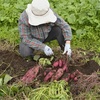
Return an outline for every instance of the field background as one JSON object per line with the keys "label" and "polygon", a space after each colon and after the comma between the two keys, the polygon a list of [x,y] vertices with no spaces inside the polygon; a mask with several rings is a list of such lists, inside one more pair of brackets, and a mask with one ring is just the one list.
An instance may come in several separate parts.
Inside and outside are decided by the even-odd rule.
{"label": "field background", "polygon": [[[73,32],[72,47],[73,48],[82,48],[88,50],[97,51],[95,52],[100,52],[100,1],[98,0],[62,0],[49,0],[52,8],[53,8],[55,12],[59,14],[65,21],[69,23],[71,27]],[[28,3],[31,3],[31,0],[0,0],[0,40],[5,40],[12,44],[13,45],[18,45],[20,41],[19,39],[18,24],[18,20],[22,12],[26,7]],[[56,43],[55,41],[51,46],[55,45]]]}

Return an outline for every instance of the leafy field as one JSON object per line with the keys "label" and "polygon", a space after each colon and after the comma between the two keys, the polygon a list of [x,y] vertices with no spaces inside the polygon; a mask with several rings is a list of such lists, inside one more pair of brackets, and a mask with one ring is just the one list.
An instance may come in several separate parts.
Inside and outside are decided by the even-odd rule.
{"label": "leafy field", "polygon": [[[100,1],[98,0],[66,0],[50,0],[51,7],[55,9],[53,10],[56,12],[69,23],[73,31],[73,35],[72,46],[74,48],[80,48],[80,46],[84,49],[89,49],[94,50],[98,52],[100,52],[100,33],[99,35],[100,29],[99,31],[100,25]],[[0,0],[0,17],[1,15],[0,20],[0,39],[5,39],[11,43],[16,44],[20,43],[19,42],[18,24],[17,24],[20,14],[26,7],[28,3],[31,3],[31,0],[21,0],[23,1],[17,0],[10,0],[4,1],[6,0]]]}
{"label": "leafy field", "polygon": [[[61,77],[56,81],[51,82],[50,79],[48,82],[44,83],[43,81],[44,77],[40,77],[43,73],[40,71],[35,79],[36,80],[33,80],[31,84],[22,84],[21,79],[29,69],[33,68],[34,65],[38,64],[42,64],[43,68],[44,72],[47,65],[48,66],[53,70],[55,70],[56,69],[52,68],[52,63],[58,59],[62,57],[61,52],[56,41],[53,41],[47,44],[51,46],[55,52],[55,56],[53,61],[51,62],[45,63],[51,58],[46,58],[41,52],[37,52],[35,53],[40,54],[43,59],[42,63],[38,61],[32,61],[26,60],[21,58],[18,52],[18,46],[20,41],[19,37],[18,26],[18,20],[21,13],[26,7],[28,3],[31,3],[31,0],[0,0],[0,100],[100,100],[100,46],[100,0],[49,0],[52,8],[54,8],[54,11],[58,13],[61,17],[65,19],[65,21],[69,23],[72,29],[73,34],[73,38],[71,43],[72,51],[72,60],[68,63],[65,64],[68,65],[68,70],[70,70],[63,75],[67,77],[68,77],[69,73],[71,74],[75,72],[77,70],[78,70],[83,74],[81,74],[77,76],[78,79],[75,83],[72,79],[66,82],[64,81],[62,77]],[[57,48],[55,49],[55,45],[57,45]],[[47,64],[46,66],[44,65]]]}

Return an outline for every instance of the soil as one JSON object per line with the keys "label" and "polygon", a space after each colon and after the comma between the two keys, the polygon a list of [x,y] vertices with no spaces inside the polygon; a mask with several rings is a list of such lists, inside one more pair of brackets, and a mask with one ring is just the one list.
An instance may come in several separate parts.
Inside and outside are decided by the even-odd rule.
{"label": "soil", "polygon": [[28,61],[24,59],[20,56],[14,52],[10,51],[0,51],[0,74],[4,74],[5,73],[11,75],[13,78],[14,76],[13,81],[15,81],[21,77],[23,75],[24,75],[27,70],[34,66],[35,62],[33,61]]}
{"label": "soil", "polygon": [[[29,69],[33,67],[36,63],[35,61],[28,61],[24,59],[14,51],[14,52],[6,50],[0,50],[0,75],[5,73],[11,75],[13,78],[13,82],[14,82],[20,79],[20,77],[24,75]],[[73,61],[74,62],[70,61],[69,62],[69,71],[72,72],[76,70],[77,69],[83,73],[86,74],[91,74],[96,71],[99,70],[100,70],[100,65],[99,67],[98,63],[93,60],[90,60],[85,63],[82,62],[85,57],[85,60],[88,54],[88,59],[89,58],[91,58],[94,54],[93,52],[87,53],[87,55],[83,56],[82,53],[83,52],[78,52],[79,54],[77,55],[82,54],[79,56],[77,56],[77,60],[75,56],[76,54],[75,52],[72,57]]]}
{"label": "soil", "polygon": [[86,61],[88,62],[81,66],[74,66],[76,67],[72,66],[69,67],[70,71],[71,73],[71,71],[75,71],[77,69],[84,74],[90,75],[91,74],[96,71],[100,70],[100,65],[99,67],[98,63],[93,60],[89,60],[91,61]]}

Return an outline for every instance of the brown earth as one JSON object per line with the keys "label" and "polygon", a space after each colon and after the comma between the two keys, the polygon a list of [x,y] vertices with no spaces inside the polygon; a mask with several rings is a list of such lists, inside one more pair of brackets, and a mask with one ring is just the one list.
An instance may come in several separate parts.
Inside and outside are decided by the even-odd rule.
{"label": "brown earth", "polygon": [[34,66],[35,62],[31,61],[28,62],[28,61],[24,59],[14,52],[10,51],[0,51],[0,74],[4,74],[5,73],[10,75],[15,78],[14,79],[14,80],[17,79],[18,79],[30,68]]}

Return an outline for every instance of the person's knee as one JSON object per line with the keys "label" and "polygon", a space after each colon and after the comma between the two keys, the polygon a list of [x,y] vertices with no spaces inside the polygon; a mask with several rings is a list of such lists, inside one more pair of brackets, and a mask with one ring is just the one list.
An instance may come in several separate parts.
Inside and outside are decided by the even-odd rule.
{"label": "person's knee", "polygon": [[22,57],[34,56],[33,55],[33,50],[25,44],[24,43],[20,43],[19,48],[19,52]]}

